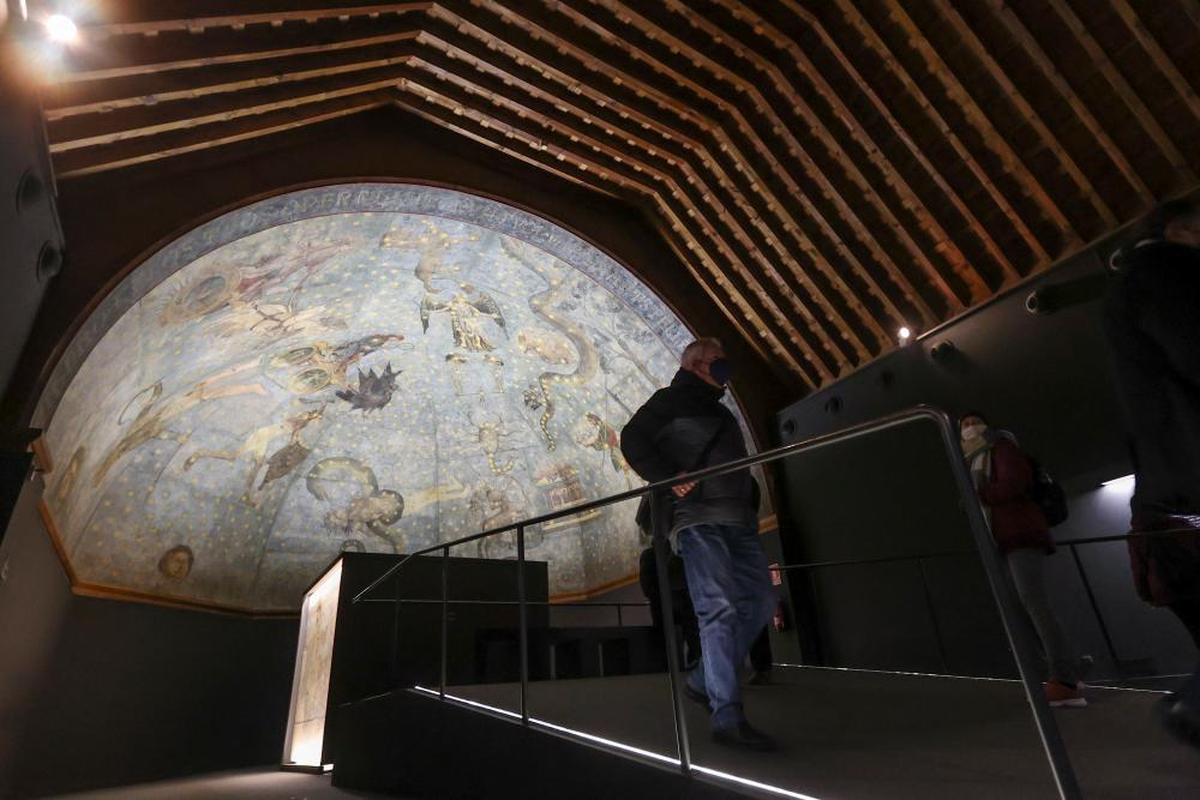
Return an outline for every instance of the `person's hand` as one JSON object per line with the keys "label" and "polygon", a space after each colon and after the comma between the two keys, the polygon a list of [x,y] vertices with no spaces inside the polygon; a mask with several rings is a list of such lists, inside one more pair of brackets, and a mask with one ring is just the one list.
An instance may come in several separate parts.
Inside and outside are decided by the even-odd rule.
{"label": "person's hand", "polygon": [[676,497],[682,498],[695,488],[696,485],[696,481],[691,481],[673,486],[672,490]]}

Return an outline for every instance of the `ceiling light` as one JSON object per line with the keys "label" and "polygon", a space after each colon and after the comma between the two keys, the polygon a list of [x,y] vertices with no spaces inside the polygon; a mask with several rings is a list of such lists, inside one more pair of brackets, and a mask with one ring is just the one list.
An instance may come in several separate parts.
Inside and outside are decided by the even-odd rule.
{"label": "ceiling light", "polygon": [[911,337],[911,330],[907,327],[901,327],[898,332],[899,339],[902,344],[906,343]]}
{"label": "ceiling light", "polygon": [[53,41],[61,43],[70,43],[76,41],[78,37],[78,28],[72,19],[62,14],[54,14],[47,18],[44,23],[49,38]]}

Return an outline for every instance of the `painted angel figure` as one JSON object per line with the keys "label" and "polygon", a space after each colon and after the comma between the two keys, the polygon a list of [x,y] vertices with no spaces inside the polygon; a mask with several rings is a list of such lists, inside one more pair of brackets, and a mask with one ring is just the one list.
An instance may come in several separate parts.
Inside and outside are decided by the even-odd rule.
{"label": "painted angel figure", "polygon": [[434,313],[448,312],[456,347],[472,352],[488,352],[495,348],[484,335],[483,320],[490,319],[507,335],[504,318],[499,306],[491,296],[468,283],[461,284],[448,300],[443,300],[433,293],[427,293],[421,303],[420,312],[423,332],[428,332],[430,319]]}

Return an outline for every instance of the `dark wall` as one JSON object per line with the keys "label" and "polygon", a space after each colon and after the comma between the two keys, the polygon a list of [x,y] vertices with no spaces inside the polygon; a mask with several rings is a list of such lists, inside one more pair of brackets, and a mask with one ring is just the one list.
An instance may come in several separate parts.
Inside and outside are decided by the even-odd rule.
{"label": "dark wall", "polygon": [[0,585],[0,760],[0,796],[26,797],[275,762],[281,759],[296,646],[297,620],[258,620],[72,595],[35,508],[42,484],[37,480],[26,485],[0,553],[7,577]]}
{"label": "dark wall", "polygon": [[[933,426],[921,424],[792,459],[779,471],[785,488],[783,545],[789,562],[876,559],[872,564],[833,566],[812,570],[806,586],[814,593],[826,659],[839,665],[1004,675],[1013,673],[998,620]],[[924,403],[956,413],[978,408],[997,426],[1011,430],[1073,494],[1090,492],[1103,481],[1131,472],[1102,326],[1102,295],[1109,280],[1104,262],[1113,245],[1105,242],[1069,260],[1029,284],[929,334],[847,378],[788,407],[777,416],[777,435],[786,444]],[[1159,622],[1162,637],[1135,643],[1129,621],[1147,614],[1129,590],[1127,560],[1120,544],[1081,550],[1109,617],[1128,634],[1118,659],[1127,672],[1153,672],[1178,665],[1180,647],[1167,619]],[[1092,651],[1110,674],[1115,672],[1069,549],[1064,549],[1048,563],[1059,601],[1083,649]],[[1076,500],[1080,515],[1054,531],[1061,539],[1124,533],[1128,523],[1127,509],[1108,503],[1104,514],[1094,513],[1094,500]],[[1026,308],[1027,297],[1036,289],[1044,313],[1032,314]]]}

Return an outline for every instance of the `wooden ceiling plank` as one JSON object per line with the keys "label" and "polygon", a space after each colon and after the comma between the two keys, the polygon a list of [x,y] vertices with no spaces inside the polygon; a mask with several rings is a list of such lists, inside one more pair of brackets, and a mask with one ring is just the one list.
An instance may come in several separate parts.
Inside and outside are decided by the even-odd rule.
{"label": "wooden ceiling plank", "polygon": [[[330,77],[401,64],[408,60],[409,54],[407,50],[401,55],[363,60],[353,60],[346,63],[303,70],[272,68],[265,74],[255,77],[217,83],[208,83],[179,89],[139,94],[65,106],[46,108],[44,114],[47,121],[54,122],[74,116],[96,113],[106,113],[125,108],[145,106],[156,106],[162,103],[228,93]],[[405,39],[410,42],[416,38],[415,33]]]}
{"label": "wooden ceiling plank", "polygon": [[184,135],[177,142],[167,143],[154,139],[127,140],[111,148],[91,148],[55,157],[56,177],[61,180],[144,163],[212,148],[231,143],[260,137],[380,107],[390,102],[390,97],[369,93],[339,98],[333,103],[325,103],[311,109],[308,115],[299,117],[293,114],[276,114],[238,120],[232,125],[223,126],[219,132],[190,130],[179,132]]}
{"label": "wooden ceiling plank", "polygon": [[[857,35],[861,35],[864,45],[876,53],[889,73],[904,86],[908,95],[917,104],[938,130],[990,199],[1000,210],[1039,262],[1048,261],[1048,254],[1021,216],[1007,198],[999,191],[991,177],[930,101],[923,91],[874,28],[858,10],[856,4],[850,0],[836,0],[840,13]],[[1020,272],[1010,264],[1014,274],[1019,276]],[[1010,274],[1008,280],[1016,280]]]}
{"label": "wooden ceiling plank", "polygon": [[1060,97],[1064,99],[1073,112],[1124,178],[1142,199],[1144,204],[1154,203],[1154,195],[1138,171],[1082,99],[1074,90],[1031,32],[1004,0],[986,0],[986,4],[992,13],[1038,68]]}
{"label": "wooden ceiling plank", "polygon": [[1105,51],[1091,34],[1082,20],[1064,0],[1047,0],[1049,5],[1066,25],[1087,54],[1091,62],[1134,116],[1155,145],[1183,180],[1194,183],[1196,175],[1183,155],[1149,108],[1120,72]]}
{"label": "wooden ceiling plank", "polygon": [[[926,322],[932,322],[936,316],[917,290],[899,268],[881,248],[845,200],[813,164],[811,176],[834,203],[844,220],[849,221],[862,242],[872,253],[896,285],[917,309]],[[799,186],[787,175],[783,166],[736,108],[703,87],[669,68],[666,73],[678,83],[694,87],[733,121],[739,132],[763,159],[772,166],[773,172],[796,195],[804,194]],[[610,79],[635,81],[648,94],[656,95],[666,107],[681,105],[672,101],[659,89],[618,71],[610,63],[604,70]],[[700,125],[718,134],[729,147],[736,148],[732,138],[719,121],[705,117]],[[590,20],[565,6],[559,5],[555,9],[585,27],[589,26]],[[734,155],[744,168],[752,173],[753,168],[744,156]],[[551,36],[561,43],[566,41],[549,30],[538,26],[545,36]],[[606,37],[615,46],[621,47],[625,42],[610,34]],[[801,161],[808,167],[807,153],[799,149]],[[895,323],[905,324],[905,315],[898,313]],[[885,302],[891,302],[886,293],[881,294]],[[490,4],[492,0],[479,0]],[[761,184],[761,177],[754,182]]]}
{"label": "wooden ceiling plank", "polygon": [[[1056,201],[994,125],[967,88],[940,55],[936,48],[914,22],[898,0],[885,0],[888,10],[888,18],[900,26],[909,41],[946,92],[948,98],[961,109],[965,117],[1025,194],[1069,242],[1082,243],[1082,237],[1066,217]],[[1042,267],[1049,265],[1050,255],[1043,246],[1041,253]]]}
{"label": "wooden ceiling plank", "polygon": [[[470,78],[452,73],[417,56],[412,63],[413,67],[429,71],[435,78],[455,83],[465,90],[481,97],[491,97],[492,105],[505,107],[521,119],[531,119],[583,149],[589,148],[609,158],[610,162],[605,168],[610,172],[620,172],[629,168],[643,172],[669,186],[673,198],[677,192],[686,214],[705,220],[710,215],[685,198],[690,194],[687,181],[678,184],[674,175],[590,135],[581,129],[565,125],[538,112],[534,109],[487,87],[478,86]],[[778,292],[768,291],[744,265],[741,270],[751,292],[757,297],[780,329],[786,332],[793,343],[800,345],[799,333],[789,317],[776,302],[776,296],[788,298],[799,315],[807,321],[809,329],[823,348],[830,354],[837,369],[844,372],[849,366],[846,356],[839,350],[837,342],[823,328],[813,311],[780,280],[775,286]],[[684,173],[701,183],[693,190],[708,198],[714,217],[730,227],[736,239],[745,246],[748,253],[768,274],[774,270],[755,247],[735,217],[715,196],[702,179],[688,168]],[[560,145],[560,152],[569,153],[568,160],[580,161],[580,152],[568,146]],[[828,372],[822,378],[832,377]]]}
{"label": "wooden ceiling plank", "polygon": [[[540,147],[544,143],[541,138],[479,109],[464,105],[454,98],[445,97],[434,84],[405,79],[397,87],[399,91],[412,94],[427,102],[439,105],[454,116],[469,118],[477,122],[486,121],[486,127],[523,142],[539,161],[538,155],[545,159],[570,160],[577,165],[585,165],[591,174],[604,177],[606,169],[586,155]],[[819,373],[814,382],[821,384],[833,377],[802,341],[793,340],[792,345],[801,347],[811,367],[805,368],[792,352],[774,333],[738,289],[729,282],[710,254],[702,250],[697,254],[709,269],[720,287],[724,288],[746,318],[758,331],[761,338],[767,339],[774,354],[793,364],[810,381],[815,380],[803,370],[814,369]],[[652,200],[677,231],[686,231],[688,227],[686,220],[692,220],[702,230],[703,236],[686,235],[684,241],[690,244],[689,249],[702,247],[701,242],[706,238],[713,243],[727,262],[736,261],[736,257],[703,216],[679,216],[652,185],[625,180],[625,185],[636,189]],[[679,187],[668,182],[668,191],[673,187],[678,194]]]}
{"label": "wooden ceiling plank", "polygon": [[[992,234],[980,221],[958,192],[945,178],[870,84],[861,74],[821,21],[809,11],[790,0],[784,0],[790,11],[798,17],[814,32],[867,99],[875,113],[886,122],[891,131],[934,184],[940,193],[948,199],[1000,271],[1006,274],[1017,274],[1011,262]],[[753,20],[754,26],[792,57],[803,70],[829,84],[816,66],[795,41],[758,14],[741,0],[716,0],[722,5],[728,6]]]}
{"label": "wooden ceiling plank", "polygon": [[[658,118],[643,114],[631,106],[625,106],[583,81],[578,80],[535,56],[493,36],[473,22],[458,18],[441,9],[435,9],[434,16],[443,15],[458,30],[520,62],[529,63],[546,78],[555,81],[570,92],[591,99],[601,110],[610,107],[637,122],[644,128],[654,130],[667,139],[680,142],[686,152],[695,154],[717,177],[723,188],[734,193],[739,192],[720,167],[720,159],[702,142],[666,125]],[[775,215],[784,215],[785,226],[806,252],[811,252],[818,267],[829,271],[829,262],[812,249],[798,222],[791,219],[783,205],[764,187],[768,201],[774,204]],[[868,281],[873,280],[855,257],[831,232],[846,261]],[[669,109],[682,119],[697,127],[704,127],[704,121],[693,116],[687,107],[676,104]],[[892,342],[866,310],[862,309],[861,315],[879,335],[881,346],[891,346]],[[799,199],[812,219],[821,219],[820,214],[806,197],[797,189]],[[736,144],[721,133],[717,133],[719,143],[733,153],[737,153]],[[586,57],[568,46],[565,50],[574,54],[581,64]],[[897,320],[903,317],[892,305],[891,310]],[[633,76],[623,76],[622,81],[635,82]],[[891,300],[884,295],[885,306]],[[855,297],[854,302],[861,308]]]}
{"label": "wooden ceiling plank", "polygon": [[[783,50],[791,56],[808,82],[829,105],[850,136],[863,150],[871,162],[883,174],[886,184],[897,192],[902,206],[914,216],[918,225],[935,243],[935,249],[945,253],[951,268],[968,288],[969,300],[980,300],[990,295],[989,287],[905,178],[883,152],[866,129],[803,51],[782,46]],[[741,57],[748,60],[770,76],[778,91],[792,103],[793,114],[807,123],[818,122],[824,132],[823,138],[830,139],[834,136],[803,99],[801,94],[777,66],[743,42],[737,48]],[[725,0],[710,0],[725,9],[749,18],[753,26],[773,44],[779,44],[766,33],[769,23],[739,2],[730,3]],[[696,22],[716,41],[729,35],[704,17],[695,17]],[[680,14],[688,12],[689,7],[680,0],[668,0],[668,6]],[[963,306],[960,298],[950,290],[958,302],[957,307]]]}
{"label": "wooden ceiling plank", "polygon": [[1081,194],[1089,203],[1109,230],[1117,227],[1118,221],[1114,212],[1079,166],[1065,145],[1050,129],[961,15],[950,0],[933,0],[940,17],[949,23],[959,41],[963,43],[978,62],[983,65],[988,74],[1033,129],[1044,147],[1056,157]]}
{"label": "wooden ceiling plank", "polygon": [[1195,117],[1200,118],[1200,96],[1184,76],[1174,61],[1166,52],[1142,21],[1140,17],[1127,0],[1110,0],[1115,10],[1132,33],[1137,41],[1147,53],[1160,73],[1167,79],[1180,98]]}
{"label": "wooden ceiling plank", "polygon": [[[858,165],[803,97],[791,90],[788,83],[774,66],[755,54],[751,56],[742,54],[766,72],[772,72],[785,95],[794,103],[793,113],[839,165],[855,186],[870,202],[913,260],[918,264],[931,284],[936,287],[953,313],[965,308],[965,303],[885,200],[882,194],[873,187]],[[619,0],[587,0],[612,9],[630,18],[644,31],[653,33],[653,38],[681,52],[694,62],[698,61],[715,76],[733,87],[737,94],[748,98],[772,130],[785,131],[787,143],[802,147],[792,134],[789,127],[754,83],[747,80],[735,71],[727,68],[707,54],[636,12]],[[957,273],[966,270],[966,259],[951,240],[944,254]],[[690,8],[684,7],[690,23],[720,37],[703,17]],[[928,224],[928,214],[922,215],[922,206],[911,208],[921,228]],[[885,159],[881,159],[882,169],[889,178],[889,184],[895,186],[896,176]],[[669,2],[667,6],[678,14],[681,4],[677,2]]]}
{"label": "wooden ceiling plank", "polygon": [[[206,43],[207,37],[197,37],[197,43],[206,44],[202,49],[193,49],[192,52],[204,52],[202,56],[162,59],[146,61],[135,59],[117,66],[72,68],[54,78],[56,82],[66,84],[95,82],[146,75],[161,75],[168,72],[268,61],[306,55],[356,49],[405,41],[414,35],[415,22],[402,30],[371,36],[361,36],[283,47],[262,47],[264,41],[245,33],[237,36],[237,47],[224,50]],[[129,48],[104,54],[114,57],[126,55]],[[280,38],[277,34],[271,37],[271,42]]]}
{"label": "wooden ceiling plank", "polygon": [[319,7],[288,10],[284,9],[255,13],[230,13],[210,16],[142,21],[92,24],[80,26],[80,36],[87,42],[118,36],[131,35],[154,35],[169,31],[203,32],[208,29],[263,24],[274,24],[297,21],[313,22],[320,20],[393,14],[420,13],[428,10],[432,2],[408,2],[340,7]]}
{"label": "wooden ceiling plank", "polygon": [[[94,146],[110,144],[127,139],[138,138],[285,109],[292,109],[333,98],[349,96],[386,88],[395,83],[397,77],[390,75],[376,80],[365,82],[356,81],[336,88],[324,88],[325,84],[309,87],[300,87],[302,91],[266,102],[253,102],[254,98],[235,95],[223,101],[216,110],[206,110],[200,113],[189,107],[171,108],[165,110],[161,120],[126,128],[128,121],[117,116],[111,124],[104,115],[97,118],[106,122],[110,130],[92,135],[73,135],[68,138],[62,138],[61,126],[70,120],[66,120],[50,128],[50,153],[57,154]],[[185,116],[171,116],[174,111],[185,111]]]}

